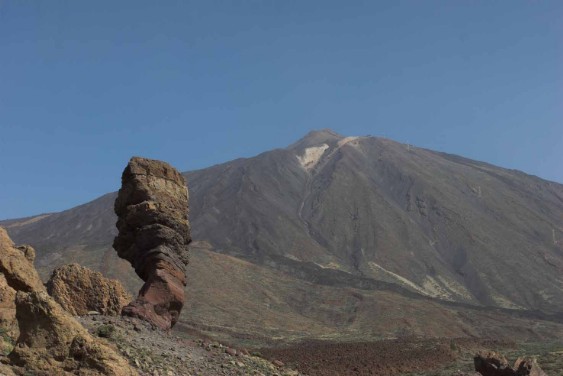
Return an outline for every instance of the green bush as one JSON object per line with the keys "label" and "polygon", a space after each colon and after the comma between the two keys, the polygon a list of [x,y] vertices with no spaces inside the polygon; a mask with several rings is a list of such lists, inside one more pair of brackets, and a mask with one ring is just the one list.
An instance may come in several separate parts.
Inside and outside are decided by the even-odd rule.
{"label": "green bush", "polygon": [[99,326],[96,330],[96,334],[100,337],[105,338],[111,338],[115,331],[115,327],[112,325],[108,325],[103,325]]}
{"label": "green bush", "polygon": [[0,353],[3,355],[7,355],[12,351],[14,347],[14,343],[13,339],[8,336],[7,331],[5,328],[0,328]]}

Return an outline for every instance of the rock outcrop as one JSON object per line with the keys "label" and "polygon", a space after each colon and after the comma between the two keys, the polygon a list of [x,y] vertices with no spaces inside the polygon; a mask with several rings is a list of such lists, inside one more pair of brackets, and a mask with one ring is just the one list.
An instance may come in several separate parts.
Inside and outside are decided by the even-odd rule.
{"label": "rock outcrop", "polygon": [[16,346],[9,356],[14,366],[46,375],[61,374],[65,371],[72,375],[75,371],[81,375],[137,375],[136,371],[131,368],[126,360],[106,344],[100,340],[93,337],[58,304],[44,291],[27,293],[19,291],[16,298],[17,318],[21,333]]}
{"label": "rock outcrop", "polygon": [[0,228],[0,273],[3,273],[9,286],[16,290],[28,292],[35,291],[43,291],[45,288],[36,270],[33,265],[35,255],[35,251],[29,246],[21,246],[17,248],[3,228]]}
{"label": "rock outcrop", "polygon": [[35,375],[112,375],[119,376],[138,375],[124,358],[102,340],[93,337],[76,320],[48,295],[32,263],[34,252],[32,248],[27,246],[16,248],[4,229],[0,227],[0,319],[3,329],[11,335],[10,339],[14,344],[7,358],[1,358],[0,374]]}
{"label": "rock outcrop", "polygon": [[113,245],[119,256],[129,261],[137,273],[145,283],[139,293],[138,298],[123,309],[122,314],[142,318],[163,329],[169,329],[176,323],[185,300],[184,289],[186,282],[186,267],[188,263],[188,245],[191,241],[188,217],[188,191],[183,176],[167,163],[133,156],[122,175],[122,185],[115,203],[115,211],[118,217],[117,226],[119,233],[115,239]]}
{"label": "rock outcrop", "polygon": [[35,251],[29,246],[24,246],[16,247],[4,229],[0,227],[0,329],[2,330],[0,338],[0,355],[7,355],[12,349],[20,334],[16,316],[16,306],[15,301],[17,290],[28,292],[45,290],[43,284],[37,272],[33,266]]}
{"label": "rock outcrop", "polygon": [[119,281],[111,279],[105,278],[102,274],[76,264],[70,264],[55,269],[46,285],[48,293],[69,313],[76,316],[86,315],[93,310],[103,315],[117,315],[121,313],[122,308],[132,300],[131,296]]}
{"label": "rock outcrop", "polygon": [[482,351],[475,355],[474,360],[475,370],[483,376],[547,376],[539,366],[535,360],[530,358],[518,358],[513,367],[510,366],[506,358],[502,355],[493,351]]}
{"label": "rock outcrop", "polygon": [[4,275],[0,273],[0,327],[1,331],[0,336],[0,355],[7,355],[13,348],[13,344],[19,335],[19,330],[17,325],[15,301],[16,291],[8,285]]}
{"label": "rock outcrop", "polygon": [[474,356],[474,362],[475,370],[485,376],[497,376],[512,375],[505,372],[512,371],[510,367],[506,358],[502,355],[496,352],[492,351],[481,351]]}

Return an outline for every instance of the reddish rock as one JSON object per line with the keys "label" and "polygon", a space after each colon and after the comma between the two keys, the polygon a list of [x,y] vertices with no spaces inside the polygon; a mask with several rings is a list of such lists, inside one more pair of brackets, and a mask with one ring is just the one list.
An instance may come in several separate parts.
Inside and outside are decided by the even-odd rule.
{"label": "reddish rock", "polygon": [[284,365],[284,363],[282,361],[278,360],[274,360],[273,359],[272,364],[275,366],[279,368],[283,367]]}
{"label": "reddish rock", "polygon": [[518,358],[515,363],[513,367],[517,376],[547,376],[547,374],[540,368],[535,359],[527,358]]}
{"label": "reddish rock", "polygon": [[510,367],[505,357],[498,353],[494,352],[479,352],[474,358],[475,370],[483,376],[547,376],[534,359],[526,358],[518,358],[513,367]]}
{"label": "reddish rock", "polygon": [[237,355],[237,351],[234,349],[229,347],[225,349],[225,353],[226,353],[232,356],[236,356]]}
{"label": "reddish rock", "polygon": [[170,329],[177,321],[185,300],[184,289],[186,282],[186,267],[188,263],[188,245],[191,241],[188,217],[188,192],[184,178],[179,172],[165,162],[136,157],[132,157],[122,176],[122,185],[115,203],[115,211],[118,217],[117,226],[119,233],[112,244],[120,257],[128,260],[145,283],[141,289],[136,300],[123,308],[122,314],[143,319],[162,329]]}
{"label": "reddish rock", "polygon": [[514,371],[512,369],[509,365],[507,359],[502,355],[496,352],[492,351],[479,351],[474,358],[474,362],[475,370],[480,373],[484,376],[510,376],[514,375]]}
{"label": "reddish rock", "polygon": [[102,274],[76,264],[70,264],[58,268],[54,270],[51,277],[46,286],[49,293],[65,310],[73,315],[85,315],[90,312],[95,311],[103,315],[118,315],[124,306],[130,302],[132,298],[119,281],[111,279],[105,278]]}

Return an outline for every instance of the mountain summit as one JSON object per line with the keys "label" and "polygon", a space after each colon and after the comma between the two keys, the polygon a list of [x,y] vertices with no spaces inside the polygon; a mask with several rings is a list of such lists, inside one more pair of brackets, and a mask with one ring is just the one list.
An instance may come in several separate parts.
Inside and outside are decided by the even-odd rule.
{"label": "mountain summit", "polygon": [[[362,291],[388,291],[407,299],[460,305],[464,307],[487,307],[527,311],[563,312],[563,245],[560,225],[563,221],[563,186],[530,175],[457,156],[404,145],[387,139],[371,137],[345,137],[329,130],[312,131],[289,147],[191,172],[185,172],[190,191],[192,234],[195,246],[205,250],[205,257],[246,268],[266,268],[260,278],[278,272],[308,291],[302,283],[333,289],[358,289]],[[59,264],[76,261],[120,278],[130,285],[136,283],[124,266],[111,260],[111,240],[115,234],[115,217],[110,207],[116,194],[109,194],[92,202],[64,212],[2,223],[16,241],[28,243],[45,252],[38,256],[39,267],[45,274]],[[304,317],[315,299],[295,295],[297,287],[286,287],[293,292],[291,305]],[[351,323],[358,319],[354,313]]]}
{"label": "mountain summit", "polygon": [[306,148],[318,146],[324,144],[333,145],[345,137],[329,129],[323,129],[321,130],[315,130],[310,132],[302,138],[293,144],[288,147],[288,149],[296,151],[301,152]]}

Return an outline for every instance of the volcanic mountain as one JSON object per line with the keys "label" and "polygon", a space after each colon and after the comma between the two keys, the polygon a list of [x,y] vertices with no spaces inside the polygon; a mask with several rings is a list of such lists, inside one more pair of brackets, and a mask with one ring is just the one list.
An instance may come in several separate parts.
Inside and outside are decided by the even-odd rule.
{"label": "volcanic mountain", "polygon": [[[188,181],[193,242],[184,325],[212,332],[221,330],[234,336],[279,334],[285,338],[302,335],[366,337],[396,334],[406,330],[416,334],[447,335],[482,335],[474,321],[478,321],[488,329],[532,325],[524,320],[540,317],[561,320],[563,308],[563,185],[519,172],[449,154],[409,146],[379,137],[345,137],[329,130],[313,131],[291,146],[184,174]],[[75,261],[123,281],[132,288],[140,284],[127,264],[118,260],[110,245],[116,233],[113,206],[116,194],[110,193],[91,202],[62,212],[0,222],[17,243],[29,243],[38,250],[36,263],[45,278],[55,266]],[[537,332],[548,332],[555,323],[536,325]]]}

